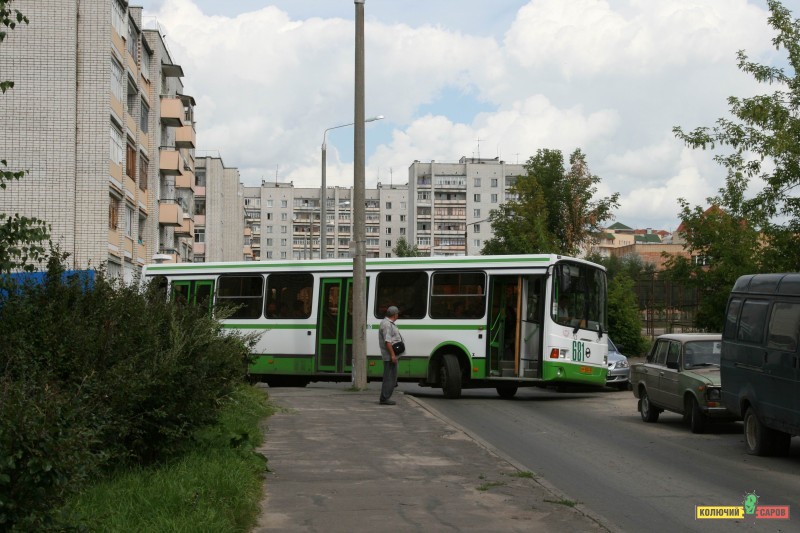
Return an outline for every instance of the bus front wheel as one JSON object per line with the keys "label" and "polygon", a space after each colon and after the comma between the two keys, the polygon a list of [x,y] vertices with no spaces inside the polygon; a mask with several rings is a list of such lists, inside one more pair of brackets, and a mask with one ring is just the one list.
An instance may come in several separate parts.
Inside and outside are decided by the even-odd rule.
{"label": "bus front wheel", "polygon": [[497,392],[500,397],[504,399],[510,399],[514,397],[518,390],[518,385],[502,385],[496,387]]}
{"label": "bus front wheel", "polygon": [[461,395],[461,372],[458,358],[453,354],[447,353],[442,356],[442,360],[439,371],[440,373],[440,382],[445,397],[451,399],[458,399]]}

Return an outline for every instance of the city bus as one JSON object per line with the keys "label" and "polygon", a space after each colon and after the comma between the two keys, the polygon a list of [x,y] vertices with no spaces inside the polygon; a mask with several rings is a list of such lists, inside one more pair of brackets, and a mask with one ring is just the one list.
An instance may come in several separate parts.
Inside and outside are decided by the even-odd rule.
{"label": "city bus", "polygon": [[[377,331],[389,305],[400,308],[397,323],[407,350],[399,359],[398,380],[441,389],[447,398],[459,398],[463,388],[495,388],[502,398],[514,397],[519,387],[576,384],[604,386],[607,372],[607,279],[604,267],[581,259],[545,254],[539,255],[376,258],[366,260],[366,334],[367,380],[381,380],[383,370]],[[145,266],[144,279],[155,279],[173,298],[215,309],[223,305],[233,312],[221,320],[224,328],[259,334],[249,371],[251,379],[273,386],[303,386],[316,381],[350,381],[352,377],[352,341],[353,263],[351,259],[328,259],[324,260],[157,264]]]}

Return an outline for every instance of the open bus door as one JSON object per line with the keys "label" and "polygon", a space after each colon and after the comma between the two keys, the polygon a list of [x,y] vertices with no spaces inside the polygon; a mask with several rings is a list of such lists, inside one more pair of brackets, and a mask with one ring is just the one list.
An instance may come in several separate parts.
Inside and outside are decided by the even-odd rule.
{"label": "open bus door", "polygon": [[522,276],[490,276],[490,301],[489,312],[488,365],[489,375],[495,377],[519,377],[520,363],[520,326],[522,286]]}
{"label": "open bus door", "polygon": [[321,284],[318,322],[317,355],[317,370],[322,372],[341,373],[351,372],[352,368],[352,299],[353,285],[352,278],[322,278]]}
{"label": "open bus door", "polygon": [[545,311],[545,298],[546,276],[531,276],[524,277],[523,282],[522,314],[523,318],[520,324],[521,331],[520,350],[521,370],[520,377],[531,378],[538,378],[542,376],[542,334],[543,318]]}
{"label": "open bus door", "polygon": [[202,305],[207,308],[208,312],[211,313],[213,300],[214,284],[214,280],[176,280],[172,281],[171,298],[174,301],[186,303],[193,305]]}

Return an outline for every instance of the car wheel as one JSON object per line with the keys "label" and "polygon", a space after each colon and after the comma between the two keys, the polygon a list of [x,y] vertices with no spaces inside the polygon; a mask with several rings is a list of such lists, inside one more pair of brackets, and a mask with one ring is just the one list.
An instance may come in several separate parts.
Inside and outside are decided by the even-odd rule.
{"label": "car wheel", "polygon": [[746,411],[743,419],[745,443],[747,453],[751,455],[767,456],[774,455],[785,455],[789,453],[791,435],[780,431],[774,430],[763,425],[752,407],[748,407]]}
{"label": "car wheel", "polygon": [[457,357],[453,354],[447,353],[443,355],[440,367],[440,381],[443,391],[445,397],[451,399],[458,399],[461,395],[461,372],[459,363]]}
{"label": "car wheel", "polygon": [[700,408],[699,404],[694,396],[689,396],[686,400],[685,411],[688,416],[688,421],[691,431],[696,434],[704,433],[707,426],[708,419],[705,413]]}
{"label": "car wheel", "polygon": [[652,423],[657,422],[659,416],[659,412],[650,402],[646,389],[642,389],[640,396],[640,411],[641,417],[644,422]]}

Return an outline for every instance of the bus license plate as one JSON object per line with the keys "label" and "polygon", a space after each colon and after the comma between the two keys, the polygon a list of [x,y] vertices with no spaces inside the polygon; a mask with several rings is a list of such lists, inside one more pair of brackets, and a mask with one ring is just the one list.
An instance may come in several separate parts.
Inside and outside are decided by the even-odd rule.
{"label": "bus license plate", "polygon": [[582,366],[581,366],[579,370],[580,373],[583,374],[591,374],[594,372],[593,371],[592,367]]}

